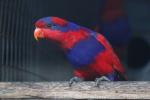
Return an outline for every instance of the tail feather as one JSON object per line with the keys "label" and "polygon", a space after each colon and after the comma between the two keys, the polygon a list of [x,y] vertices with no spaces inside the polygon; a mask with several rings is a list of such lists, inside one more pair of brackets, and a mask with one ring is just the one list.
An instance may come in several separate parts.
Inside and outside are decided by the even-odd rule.
{"label": "tail feather", "polygon": [[113,49],[109,43],[105,38],[105,37],[100,34],[97,34],[97,37],[96,37],[99,42],[103,45],[110,54],[111,55],[110,60],[112,60],[112,64],[115,66],[113,66],[116,71],[119,72],[122,77],[124,77],[125,80],[127,80],[127,76],[125,76],[125,70],[122,64],[121,64],[119,59],[116,54],[115,54]]}

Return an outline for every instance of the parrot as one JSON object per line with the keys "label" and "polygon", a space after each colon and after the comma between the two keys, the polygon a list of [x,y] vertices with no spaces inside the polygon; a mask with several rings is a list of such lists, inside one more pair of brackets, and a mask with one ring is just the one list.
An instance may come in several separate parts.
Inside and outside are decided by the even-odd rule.
{"label": "parrot", "polygon": [[40,39],[46,39],[54,42],[58,44],[62,49],[68,60],[73,66],[72,66],[74,70],[74,77],[70,79],[69,84],[70,87],[74,82],[84,81],[95,81],[96,86],[98,86],[99,85],[101,81],[126,81],[127,79],[126,73],[124,68],[116,54],[114,52],[111,46],[104,36],[103,35],[85,27],[81,26],[69,21],[65,20],[65,19],[53,16],[52,16],[41,18],[35,22],[34,38],[38,41]]}
{"label": "parrot", "polygon": [[123,56],[123,53],[127,47],[130,40],[132,36],[132,34],[129,23],[128,17],[123,8],[123,2],[125,1],[121,0],[105,0],[105,2],[103,2],[104,7],[103,5],[102,9],[101,7],[99,11],[99,16],[98,16],[95,28],[96,31],[99,32],[105,36],[106,38],[110,43],[114,49],[117,54],[121,56],[122,54]]}

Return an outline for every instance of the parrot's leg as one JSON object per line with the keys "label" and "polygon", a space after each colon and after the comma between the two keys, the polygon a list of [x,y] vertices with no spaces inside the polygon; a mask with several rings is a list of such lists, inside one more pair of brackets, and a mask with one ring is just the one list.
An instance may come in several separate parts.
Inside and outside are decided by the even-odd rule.
{"label": "parrot's leg", "polygon": [[75,76],[76,77],[71,78],[69,82],[69,87],[71,87],[73,83],[75,83],[83,81],[83,79]]}
{"label": "parrot's leg", "polygon": [[98,87],[99,86],[101,81],[112,81],[110,79],[105,76],[101,76],[103,77],[97,78],[95,80],[96,87]]}

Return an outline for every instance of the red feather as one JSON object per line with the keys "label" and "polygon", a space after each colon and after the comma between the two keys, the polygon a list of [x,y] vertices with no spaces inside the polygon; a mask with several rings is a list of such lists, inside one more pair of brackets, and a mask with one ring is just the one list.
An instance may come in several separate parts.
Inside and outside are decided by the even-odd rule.
{"label": "red feather", "polygon": [[45,25],[46,24],[42,21],[37,21],[35,24],[35,26],[39,28],[43,28]]}
{"label": "red feather", "polygon": [[106,75],[113,72],[114,70],[114,69],[119,72],[122,76],[127,79],[127,77],[125,75],[125,71],[118,58],[115,54],[109,43],[107,41],[101,34],[97,34],[97,39],[106,49],[106,50],[98,54],[95,59],[93,63],[89,65],[86,65],[88,66],[84,69],[76,69],[74,73],[74,75],[80,77],[80,78],[84,78],[86,80],[91,80],[95,79],[95,77]]}
{"label": "red feather", "polygon": [[[120,62],[119,58],[117,57],[112,48],[105,38],[100,34],[97,34],[97,40],[101,42],[100,43],[106,48],[107,53],[105,53],[109,55],[107,55],[107,60],[105,61],[110,61],[108,62],[113,65],[111,66],[120,73],[122,74],[120,75],[122,75],[126,78],[125,74],[125,70],[121,63]],[[105,57],[106,57],[106,56],[102,56]]]}
{"label": "red feather", "polygon": [[57,17],[52,17],[52,19],[51,19],[53,23],[58,25],[65,26],[68,22],[67,21]]}
{"label": "red feather", "polygon": [[61,40],[62,44],[62,46],[64,49],[68,49],[72,48],[75,44],[81,40],[86,39],[88,37],[88,33],[87,35],[86,32],[84,30],[80,29],[76,31],[69,31],[64,34],[63,35]]}

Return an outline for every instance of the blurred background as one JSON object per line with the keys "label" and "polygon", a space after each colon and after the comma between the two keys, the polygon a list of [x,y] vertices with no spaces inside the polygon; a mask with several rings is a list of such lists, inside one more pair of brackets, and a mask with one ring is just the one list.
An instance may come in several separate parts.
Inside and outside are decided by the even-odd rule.
{"label": "blurred background", "polygon": [[0,81],[63,81],[69,80],[72,76],[73,69],[67,60],[61,48],[54,44],[46,40],[42,40],[38,42],[34,40],[33,34],[34,28],[34,24],[39,18],[49,16],[57,16],[94,30],[102,34],[109,40],[118,56],[120,57],[121,61],[125,67],[129,80],[141,81],[144,80],[150,80],[150,16],[150,0],[0,0]]}

